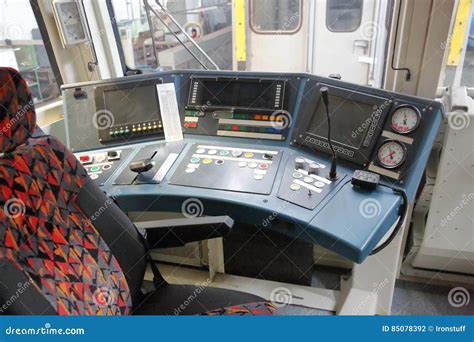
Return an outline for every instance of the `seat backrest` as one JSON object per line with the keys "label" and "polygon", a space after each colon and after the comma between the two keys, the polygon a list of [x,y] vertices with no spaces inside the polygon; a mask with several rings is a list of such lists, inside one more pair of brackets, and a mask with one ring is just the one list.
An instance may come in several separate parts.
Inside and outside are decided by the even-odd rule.
{"label": "seat backrest", "polygon": [[31,95],[26,84],[17,71],[7,68],[0,68],[0,278],[0,302],[9,304],[0,308],[0,313],[17,314],[52,314],[71,315],[128,314],[141,294],[140,290],[146,266],[146,250],[139,235],[126,215],[92,183],[85,170],[70,151],[56,138],[44,135],[33,136],[36,126],[36,116]]}

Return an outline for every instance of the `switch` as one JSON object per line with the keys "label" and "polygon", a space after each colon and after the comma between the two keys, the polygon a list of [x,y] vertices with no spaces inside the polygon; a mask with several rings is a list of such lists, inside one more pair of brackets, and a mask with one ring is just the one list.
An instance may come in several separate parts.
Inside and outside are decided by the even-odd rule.
{"label": "switch", "polygon": [[295,168],[296,170],[301,169],[305,169],[306,165],[306,163],[305,159],[301,157],[297,157],[296,159],[295,157]]}
{"label": "switch", "polygon": [[353,174],[351,182],[353,186],[368,190],[374,190],[377,186],[380,181],[380,175],[368,171],[360,170],[355,170]]}
{"label": "switch", "polygon": [[318,175],[319,174],[319,170],[320,168],[319,164],[315,163],[310,163],[309,166],[309,171],[308,169],[309,174],[311,174]]}
{"label": "switch", "polygon": [[107,153],[107,157],[108,161],[119,160],[121,156],[121,152],[119,151],[108,151]]}

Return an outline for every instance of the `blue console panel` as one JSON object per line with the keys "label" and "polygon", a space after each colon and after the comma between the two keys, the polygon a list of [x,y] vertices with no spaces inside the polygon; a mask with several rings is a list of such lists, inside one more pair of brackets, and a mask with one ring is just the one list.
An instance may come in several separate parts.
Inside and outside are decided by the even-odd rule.
{"label": "blue console panel", "polygon": [[[195,71],[175,71],[103,81],[62,86],[68,144],[96,181],[126,211],[166,211],[181,212],[185,215],[228,215],[236,221],[253,225],[257,229],[278,231],[288,236],[318,244],[359,264],[367,257],[395,225],[401,216],[400,209],[404,201],[399,191],[406,194],[409,203],[413,203],[442,117],[442,107],[437,102],[305,74],[247,73]],[[182,142],[166,143],[163,138],[163,128],[156,98],[142,106],[144,96],[152,96],[155,84],[174,82],[184,137]],[[327,134],[327,122],[320,92],[322,87],[329,89],[329,113],[333,127],[331,137],[338,163],[337,179],[328,178],[332,157]],[[351,178],[355,170],[370,171],[380,176],[380,184],[372,191],[352,187]],[[110,100],[118,98],[108,94],[126,89],[143,89],[136,102],[121,105]],[[97,115],[110,114],[109,126],[97,127]],[[142,164],[147,171],[138,174],[129,166]]]}

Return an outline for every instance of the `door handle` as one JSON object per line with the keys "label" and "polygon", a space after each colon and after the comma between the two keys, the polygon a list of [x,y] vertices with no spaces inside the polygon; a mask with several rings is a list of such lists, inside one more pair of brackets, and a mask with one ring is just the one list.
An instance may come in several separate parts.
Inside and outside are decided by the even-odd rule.
{"label": "door handle", "polygon": [[369,41],[367,40],[354,40],[353,45],[353,53],[355,53],[355,49],[358,48],[362,48],[363,52],[363,53],[365,56],[368,52],[369,45]]}

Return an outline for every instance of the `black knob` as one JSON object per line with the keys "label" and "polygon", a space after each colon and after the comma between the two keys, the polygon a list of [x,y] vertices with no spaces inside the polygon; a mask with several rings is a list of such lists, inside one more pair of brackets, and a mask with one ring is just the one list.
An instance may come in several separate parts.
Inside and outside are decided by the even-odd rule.
{"label": "black knob", "polygon": [[129,167],[132,172],[141,173],[146,172],[152,169],[154,165],[153,161],[151,159],[147,158],[142,160],[131,162],[133,163],[130,163]]}

